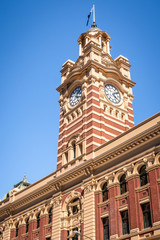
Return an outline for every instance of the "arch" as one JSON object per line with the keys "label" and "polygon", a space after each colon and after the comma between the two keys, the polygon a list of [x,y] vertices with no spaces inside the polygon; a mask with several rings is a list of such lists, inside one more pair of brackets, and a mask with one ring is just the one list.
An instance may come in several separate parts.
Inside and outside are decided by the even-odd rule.
{"label": "arch", "polygon": [[15,224],[16,230],[15,237],[18,237],[19,227],[19,221]]}
{"label": "arch", "polygon": [[102,200],[103,202],[107,200],[108,200],[108,182],[106,182],[103,184],[102,191]]}
{"label": "arch", "polygon": [[25,222],[26,224],[26,231],[25,232],[27,233],[29,229],[29,217],[27,217]]}
{"label": "arch", "polygon": [[126,180],[126,176],[124,173],[120,178],[119,183],[120,181],[120,194],[125,194],[123,193],[127,192],[127,185]]}
{"label": "arch", "polygon": [[37,230],[40,226],[40,213],[39,211],[36,215],[37,225]]}
{"label": "arch", "polygon": [[52,215],[53,207],[51,206],[48,211],[48,223],[49,225],[52,221]]}
{"label": "arch", "polygon": [[69,140],[68,141],[68,145],[69,147],[72,146],[73,141],[74,142],[76,142],[80,140],[80,134],[76,134],[76,135],[71,136]]}
{"label": "arch", "polygon": [[67,207],[70,202],[76,198],[79,198],[81,201],[81,205],[83,202],[83,198],[80,192],[76,191],[72,191],[66,198],[63,204],[62,209],[63,212],[67,212]]}

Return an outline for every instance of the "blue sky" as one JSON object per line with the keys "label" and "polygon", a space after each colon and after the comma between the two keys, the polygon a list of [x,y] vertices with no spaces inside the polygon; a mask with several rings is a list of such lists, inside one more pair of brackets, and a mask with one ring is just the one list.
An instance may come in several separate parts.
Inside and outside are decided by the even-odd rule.
{"label": "blue sky", "polygon": [[[91,23],[86,27],[87,16],[92,6],[93,1],[85,0],[78,1],[72,0],[65,1],[51,0],[0,0],[0,127],[0,161],[1,165],[0,178],[0,199],[2,199],[6,192],[12,189],[14,185],[23,179],[25,172],[29,182],[32,183],[53,172],[56,168],[59,119],[59,95],[56,89],[60,84],[61,77],[60,72],[62,64],[68,59],[76,61],[78,54],[78,45],[77,40],[81,33],[85,32],[90,27]],[[111,37],[111,44],[112,48],[111,53],[113,59],[120,55],[127,57],[132,65],[131,70],[131,79],[136,82],[133,92],[135,96],[134,101],[134,108],[135,124],[137,124],[158,112],[160,108],[159,92],[160,86],[159,72],[160,66],[160,33],[159,29],[160,21],[160,0],[96,0],[96,22],[99,28],[107,32]]]}

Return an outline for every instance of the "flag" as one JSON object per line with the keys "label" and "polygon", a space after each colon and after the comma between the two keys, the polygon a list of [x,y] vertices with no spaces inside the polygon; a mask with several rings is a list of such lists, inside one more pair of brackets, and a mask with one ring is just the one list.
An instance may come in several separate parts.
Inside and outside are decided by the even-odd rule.
{"label": "flag", "polygon": [[88,15],[87,23],[86,26],[88,26],[89,21],[91,14],[93,10],[93,6],[92,9],[91,9],[89,14]]}

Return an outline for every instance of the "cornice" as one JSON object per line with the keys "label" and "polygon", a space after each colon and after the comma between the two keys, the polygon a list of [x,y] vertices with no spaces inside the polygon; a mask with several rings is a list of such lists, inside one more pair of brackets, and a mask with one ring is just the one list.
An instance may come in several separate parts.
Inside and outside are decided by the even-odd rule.
{"label": "cornice", "polygon": [[[103,166],[109,162],[107,161],[113,161],[119,157],[134,150],[137,146],[141,146],[147,142],[151,141],[159,136],[160,132],[160,125],[157,124],[152,127],[135,136],[127,141],[109,150],[93,159],[92,158],[72,169],[56,177],[55,177],[59,170],[58,170],[48,176],[53,176],[53,179],[49,181],[44,185],[40,187],[35,190],[30,192],[26,195],[12,202],[6,201],[1,201],[0,214],[1,218],[8,215],[12,215],[16,209],[17,210],[31,203],[36,201],[46,195],[49,194],[53,195],[54,194],[60,192],[62,186],[69,182],[71,182],[78,178],[85,178],[89,176],[94,173],[94,170]],[[129,132],[127,131],[114,139],[107,143],[108,144],[119,139],[123,136]],[[45,179],[47,178],[46,176],[44,179],[40,180],[36,183],[33,184],[27,188],[26,191]],[[25,190],[23,190],[15,194],[20,196]],[[131,132],[136,128],[135,127],[128,131]],[[137,191],[139,191],[143,188],[137,188]],[[158,115],[156,115],[150,119],[152,119]],[[106,144],[105,144],[100,147],[104,147]],[[139,126],[143,124],[139,124]],[[150,120],[145,120],[148,121]]]}
{"label": "cornice", "polygon": [[102,72],[112,72],[118,75],[118,77],[124,82],[128,82],[126,83],[133,87],[136,84],[133,81],[123,76],[118,68],[116,64],[112,63],[109,63],[105,65],[103,65],[100,63],[93,60],[88,60],[86,64],[80,67],[78,68],[80,69],[76,69],[76,72],[72,71],[68,74],[67,78],[56,90],[59,92],[61,92],[61,89],[64,89],[67,85],[67,84],[71,82],[71,80],[79,75],[79,76],[82,75],[92,67],[101,71]]}

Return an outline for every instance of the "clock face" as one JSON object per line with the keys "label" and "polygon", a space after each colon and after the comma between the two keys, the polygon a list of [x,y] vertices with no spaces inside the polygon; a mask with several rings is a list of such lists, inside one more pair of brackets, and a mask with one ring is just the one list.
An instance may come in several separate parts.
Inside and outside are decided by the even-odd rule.
{"label": "clock face", "polygon": [[117,104],[121,101],[121,97],[120,93],[116,87],[110,84],[106,84],[105,87],[105,94],[106,96],[112,103]]}
{"label": "clock face", "polygon": [[70,104],[71,106],[75,106],[80,100],[82,96],[82,88],[79,86],[80,87],[76,87],[73,91],[70,96]]}

